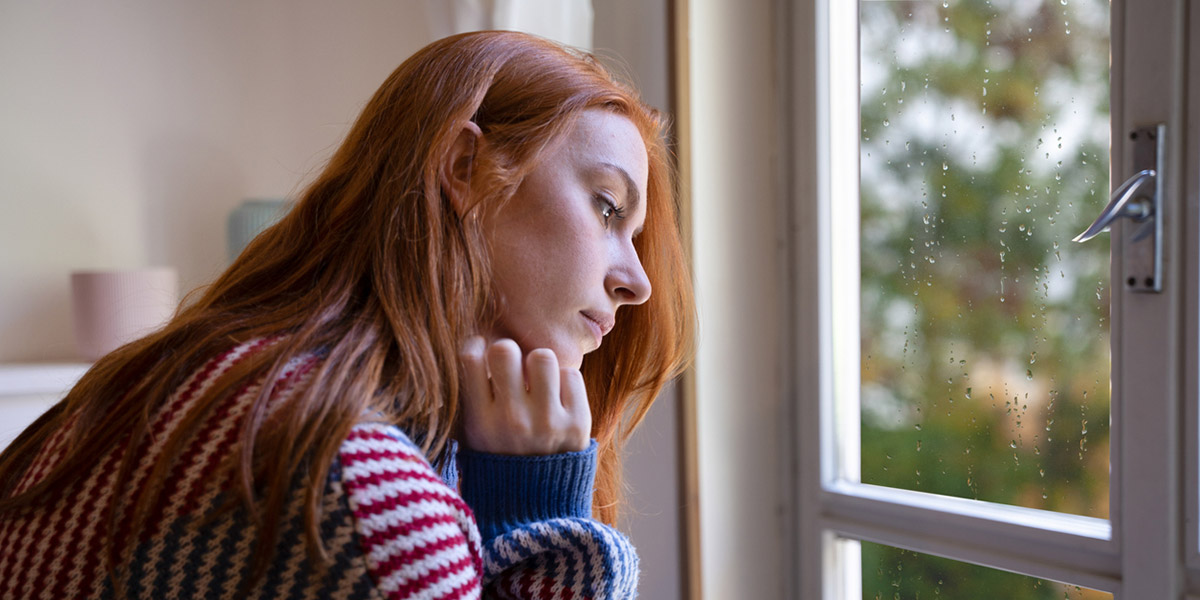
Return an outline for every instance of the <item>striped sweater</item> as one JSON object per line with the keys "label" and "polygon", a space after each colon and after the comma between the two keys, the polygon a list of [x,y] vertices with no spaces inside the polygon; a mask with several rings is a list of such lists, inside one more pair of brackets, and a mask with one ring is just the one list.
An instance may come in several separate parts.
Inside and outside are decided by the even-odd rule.
{"label": "striped sweater", "polygon": [[[366,419],[354,427],[342,444],[324,487],[319,531],[330,561],[311,561],[305,543],[303,478],[296,481],[284,514],[274,515],[280,532],[271,564],[250,591],[250,598],[429,599],[508,598],[633,598],[637,581],[637,556],[625,536],[589,518],[595,464],[595,445],[582,452],[545,457],[506,457],[466,452],[459,453],[462,496],[445,483],[416,445],[396,427]],[[120,445],[101,458],[97,468],[77,479],[56,501],[22,513],[0,515],[0,599],[53,598],[240,598],[249,575],[256,524],[244,510],[216,511],[229,487],[219,485],[218,463],[234,448],[238,423],[261,387],[252,384],[223,401],[197,429],[181,459],[174,464],[166,486],[136,541],[127,538],[135,516],[127,489],[137,489],[169,433],[179,426],[190,404],[236,361],[264,347],[262,341],[242,345],[212,360],[196,373],[153,415],[152,434],[135,449]],[[28,468],[16,491],[27,489],[61,458],[68,426],[51,437]],[[275,399],[301,389],[319,358],[310,356],[290,362],[274,387]],[[117,463],[131,450],[141,457],[123,489],[115,489]],[[109,543],[117,545],[118,565],[106,570],[103,558]],[[114,530],[106,517],[114,506],[118,512]]]}

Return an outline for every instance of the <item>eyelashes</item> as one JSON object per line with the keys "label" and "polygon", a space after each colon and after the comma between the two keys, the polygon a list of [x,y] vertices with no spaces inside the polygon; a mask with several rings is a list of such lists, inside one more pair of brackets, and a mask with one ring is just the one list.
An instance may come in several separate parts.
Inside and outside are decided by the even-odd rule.
{"label": "eyelashes", "polygon": [[619,206],[612,200],[604,195],[596,195],[597,202],[600,206],[600,213],[604,221],[606,227],[611,225],[611,221],[614,217],[618,220],[622,220],[626,218],[625,212],[625,208]]}

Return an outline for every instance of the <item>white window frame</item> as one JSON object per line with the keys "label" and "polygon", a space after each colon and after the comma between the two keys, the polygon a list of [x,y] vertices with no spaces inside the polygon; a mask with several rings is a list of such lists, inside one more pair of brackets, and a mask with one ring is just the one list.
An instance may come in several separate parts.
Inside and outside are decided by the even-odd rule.
{"label": "white window frame", "polygon": [[[1130,175],[1128,133],[1133,126],[1167,123],[1167,149],[1164,293],[1134,294],[1112,285],[1112,334],[1111,521],[863,484],[859,480],[858,428],[858,103],[829,98],[858,97],[857,1],[847,0],[783,3],[789,24],[791,143],[793,340],[797,484],[796,578],[791,582],[794,598],[861,598],[859,545],[839,543],[841,539],[864,540],[1110,592],[1119,600],[1200,597],[1200,500],[1198,491],[1200,412],[1197,406],[1200,252],[1200,75],[1200,47],[1186,48],[1187,32],[1200,43],[1200,3],[1183,0],[1112,0],[1112,176],[1114,187]],[[1120,251],[1122,230],[1118,225],[1111,234],[1114,257]],[[1111,281],[1124,281],[1119,260],[1114,260]]]}

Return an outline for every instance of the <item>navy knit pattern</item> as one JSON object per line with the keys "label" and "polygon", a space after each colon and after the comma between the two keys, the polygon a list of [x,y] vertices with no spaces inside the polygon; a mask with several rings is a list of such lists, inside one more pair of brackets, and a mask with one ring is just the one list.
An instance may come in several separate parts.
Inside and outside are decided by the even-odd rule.
{"label": "navy knit pattern", "polygon": [[568,518],[537,522],[520,527],[492,540],[484,553],[485,580],[489,582],[484,596],[506,599],[541,598],[579,598],[570,590],[586,590],[582,597],[599,598],[636,598],[639,569],[637,553],[627,538],[613,529],[590,519]]}

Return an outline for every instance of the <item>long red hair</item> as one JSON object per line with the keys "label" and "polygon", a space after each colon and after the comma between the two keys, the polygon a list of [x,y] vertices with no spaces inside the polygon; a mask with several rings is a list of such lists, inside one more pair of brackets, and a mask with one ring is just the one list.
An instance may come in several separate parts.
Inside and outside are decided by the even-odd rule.
{"label": "long red hair", "polygon": [[[255,239],[231,266],[163,329],[101,358],[60,403],[29,428],[0,456],[0,511],[19,511],[52,498],[118,443],[136,447],[146,438],[152,415],[201,363],[240,342],[263,337],[278,341],[232,368],[193,403],[142,487],[132,492],[140,516],[156,501],[172,464],[218,401],[254,380],[275,381],[288,360],[318,350],[323,357],[305,388],[268,412],[271,384],[265,385],[241,426],[238,442],[225,465],[235,476],[242,501],[258,522],[259,548],[273,548],[279,527],[264,515],[281,514],[291,482],[306,472],[306,522],[310,550],[320,554],[319,509],[327,474],[341,443],[366,411],[376,411],[407,431],[435,461],[443,456],[459,410],[458,344],[493,316],[489,258],[479,219],[457,213],[441,189],[438,170],[467,119],[481,127],[486,146],[472,169],[473,210],[491,210],[509,198],[552,141],[567,131],[583,111],[598,107],[626,116],[639,128],[650,156],[646,223],[634,243],[655,292],[645,304],[625,307],[601,349],[586,356],[582,364],[600,450],[594,509],[601,520],[614,523],[621,502],[620,447],[665,384],[685,367],[692,355],[694,312],[690,277],[679,235],[672,178],[661,118],[590,56],[539,38],[514,32],[476,32],[435,41],[404,62],[376,92],[329,163],[285,218]],[[71,426],[65,457],[37,483],[17,495],[15,486],[38,451],[55,431]],[[127,452],[119,468],[118,489],[128,480],[139,457]],[[265,566],[269,557],[261,552],[255,560]]]}

